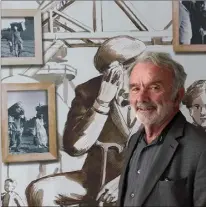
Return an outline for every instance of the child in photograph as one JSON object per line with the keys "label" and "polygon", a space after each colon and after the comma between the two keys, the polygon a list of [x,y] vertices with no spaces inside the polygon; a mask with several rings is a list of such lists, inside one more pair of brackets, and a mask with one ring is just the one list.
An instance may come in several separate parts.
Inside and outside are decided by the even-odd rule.
{"label": "child in photograph", "polygon": [[10,179],[6,179],[4,184],[4,188],[5,192],[1,194],[1,199],[2,205],[3,207],[7,207],[11,206],[14,207],[18,207],[25,206],[25,205],[21,198],[14,190],[16,187],[16,181],[13,181],[15,180],[8,178]]}

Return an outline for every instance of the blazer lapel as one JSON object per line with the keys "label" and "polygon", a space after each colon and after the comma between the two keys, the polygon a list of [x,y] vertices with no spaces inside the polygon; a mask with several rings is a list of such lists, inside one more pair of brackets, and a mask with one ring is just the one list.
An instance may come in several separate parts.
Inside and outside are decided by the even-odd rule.
{"label": "blazer lapel", "polygon": [[123,184],[125,184],[125,180],[126,172],[127,171],[129,162],[134,150],[135,150],[135,147],[139,140],[141,132],[142,132],[142,128],[141,125],[139,129],[135,134],[134,133],[131,137],[129,141],[130,142],[126,148],[125,151],[126,149],[126,155],[124,159],[124,164],[122,170],[121,176],[119,184],[119,193],[118,206],[122,206],[122,199],[125,185]]}
{"label": "blazer lapel", "polygon": [[180,111],[180,113],[174,122],[172,127],[169,130],[164,140],[163,145],[157,158],[152,165],[148,174],[148,177],[145,182],[140,193],[138,205],[139,206],[143,205],[143,204],[151,192],[153,188],[165,170],[173,156],[176,150],[179,143],[175,139],[183,135],[184,123],[185,125],[186,119],[182,114]]}

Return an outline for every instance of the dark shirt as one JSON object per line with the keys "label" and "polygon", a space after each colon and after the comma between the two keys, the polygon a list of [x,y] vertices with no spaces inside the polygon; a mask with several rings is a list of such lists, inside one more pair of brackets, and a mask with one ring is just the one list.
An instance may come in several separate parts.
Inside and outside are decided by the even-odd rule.
{"label": "dark shirt", "polygon": [[131,157],[130,162],[128,166],[126,181],[125,185],[126,185],[124,197],[124,206],[138,206],[139,200],[139,194],[147,178],[149,171],[150,167],[156,159],[157,158],[160,151],[165,138],[166,134],[170,128],[173,121],[177,115],[172,119],[172,120],[165,128],[159,136],[149,144],[146,143],[145,138],[145,133],[143,129],[140,135],[141,136],[137,139],[138,141],[137,146],[134,151],[132,156]]}

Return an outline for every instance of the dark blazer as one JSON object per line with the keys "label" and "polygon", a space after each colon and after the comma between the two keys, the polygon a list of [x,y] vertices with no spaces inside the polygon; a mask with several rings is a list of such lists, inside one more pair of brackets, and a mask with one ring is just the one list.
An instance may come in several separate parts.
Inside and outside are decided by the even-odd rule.
{"label": "dark blazer", "polygon": [[[197,127],[186,121],[185,116],[180,112],[167,134],[163,143],[159,156],[150,169],[149,176],[145,183],[141,187],[140,198],[137,206],[173,206],[178,207],[182,206],[187,207],[206,206],[206,134],[204,130]],[[119,190],[118,206],[123,206],[123,197],[125,190],[125,183],[128,164],[133,152],[139,136],[139,132],[138,132],[132,136],[129,142],[125,162],[121,176]]]}

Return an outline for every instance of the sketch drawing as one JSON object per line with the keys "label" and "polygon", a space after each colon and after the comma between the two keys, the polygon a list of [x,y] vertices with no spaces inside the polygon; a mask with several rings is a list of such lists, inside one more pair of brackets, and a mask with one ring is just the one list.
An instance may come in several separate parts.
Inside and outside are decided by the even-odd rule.
{"label": "sketch drawing", "polygon": [[[118,186],[124,154],[124,149],[127,143],[129,136],[138,129],[139,125],[129,105],[128,96],[128,69],[137,56],[146,48],[143,42],[128,36],[118,36],[106,40],[99,48],[94,58],[95,67],[102,74],[76,87],[75,92],[76,96],[72,102],[72,105],[67,118],[63,139],[64,150],[71,156],[81,156],[88,152],[88,155],[81,171],[62,173],[50,176],[43,177],[30,183],[26,191],[28,206],[63,205],[85,204],[90,205],[102,205],[105,203],[115,204],[117,198]],[[104,197],[104,193],[112,191],[114,195]],[[100,107],[98,109],[98,103],[102,103],[106,110]],[[51,190],[50,185],[61,186]]]}
{"label": "sketch drawing", "polygon": [[[13,103],[8,109],[8,124],[9,146],[9,153],[14,154],[21,154],[39,152],[37,153],[48,152],[48,110],[48,106],[46,100],[46,96],[44,91],[35,92],[33,91],[25,91],[21,92],[8,92],[8,100],[10,104]],[[26,99],[30,96],[29,101]]]}
{"label": "sketch drawing", "polygon": [[10,178],[9,178],[4,181],[4,188],[5,192],[1,193],[1,198],[2,206],[5,207],[11,206],[14,207],[24,207],[25,205],[22,199],[18,194],[18,193],[15,192],[15,190],[17,183],[16,181]]}
{"label": "sketch drawing", "polygon": [[206,80],[197,80],[188,87],[184,98],[183,103],[187,108],[189,111],[189,113],[193,120],[193,124],[197,126],[201,126],[202,127],[206,130]]}
{"label": "sketch drawing", "polygon": [[34,18],[32,17],[26,17],[24,18],[17,18],[19,19],[13,18],[2,18],[1,23],[2,21],[1,36],[1,56],[4,57],[34,57],[35,53],[34,36]]}

